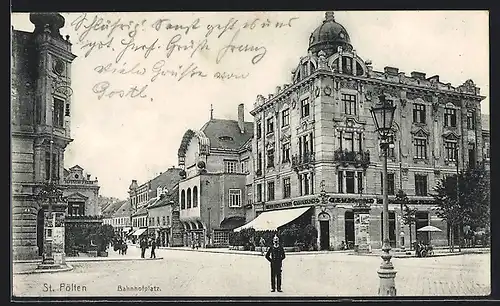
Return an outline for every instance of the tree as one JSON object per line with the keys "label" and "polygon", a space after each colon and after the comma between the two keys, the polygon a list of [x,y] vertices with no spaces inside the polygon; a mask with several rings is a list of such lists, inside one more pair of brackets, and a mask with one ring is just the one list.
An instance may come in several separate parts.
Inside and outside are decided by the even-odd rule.
{"label": "tree", "polygon": [[412,247],[412,230],[411,228],[414,223],[416,226],[416,215],[417,209],[415,208],[411,208],[406,204],[404,204],[404,207],[402,216],[403,222],[404,224],[409,226],[409,230],[410,248],[411,251]]}
{"label": "tree", "polygon": [[450,247],[453,252],[454,245],[454,231],[457,226],[459,227],[459,237],[461,229],[464,225],[468,225],[474,228],[484,226],[488,226],[490,217],[490,189],[488,175],[483,165],[479,165],[474,168],[467,168],[466,170],[452,176],[448,176],[441,179],[435,188],[436,194],[433,195],[438,207],[437,216],[447,221],[449,228],[449,235]]}

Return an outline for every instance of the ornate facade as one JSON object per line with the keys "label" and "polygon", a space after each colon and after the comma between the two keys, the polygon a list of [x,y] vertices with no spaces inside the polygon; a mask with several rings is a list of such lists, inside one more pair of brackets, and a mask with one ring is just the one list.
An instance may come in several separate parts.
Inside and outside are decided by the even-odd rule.
{"label": "ornate facade", "polygon": [[32,13],[29,20],[36,26],[32,33],[12,29],[12,39],[11,72],[12,78],[11,93],[12,179],[12,233],[14,258],[36,258],[43,252],[44,218],[44,208],[33,197],[39,193],[44,183],[50,182],[60,186],[63,182],[64,150],[71,141],[70,130],[72,102],[71,77],[71,64],[75,57],[71,52],[71,44],[68,36],[64,37],[59,33],[65,22],[61,15],[54,13]]}
{"label": "ornate facade", "polygon": [[184,228],[184,245],[191,245],[194,239],[202,246],[210,242],[216,245],[227,245],[229,241],[229,231],[245,223],[248,213],[251,213],[252,178],[251,140],[253,133],[253,122],[244,122],[244,107],[241,103],[238,108],[238,120],[224,120],[211,118],[199,131],[189,130],[185,133],[178,151],[179,165],[182,169],[179,187],[179,208],[180,220]]}
{"label": "ornate facade", "polygon": [[[371,62],[360,57],[352,45],[346,29],[335,21],[333,13],[327,12],[323,22],[310,36],[308,55],[302,58],[292,74],[292,82],[276,88],[275,92],[266,97],[258,95],[251,113],[255,120],[252,153],[256,163],[254,186],[254,206],[257,215],[273,210],[302,206],[311,208],[305,213],[319,231],[318,244],[322,249],[337,248],[344,242],[351,245],[355,242],[354,212],[361,202],[369,205],[369,228],[372,248],[381,248],[382,210],[382,158],[378,136],[370,112],[371,106],[378,102],[381,96],[397,107],[393,127],[394,148],[390,148],[388,165],[389,177],[390,241],[399,247],[400,232],[409,237],[409,228],[401,223],[401,208],[394,195],[401,188],[409,197],[409,205],[418,208],[417,228],[430,223],[444,230],[432,236],[433,244],[446,244],[446,224],[434,214],[431,193],[437,181],[445,175],[456,173],[457,165],[461,168],[483,161],[480,103],[484,98],[471,79],[458,86],[441,82],[439,76],[428,77],[423,72],[412,72],[409,76],[393,67],[385,67],[384,71],[374,71]],[[427,240],[426,236],[418,232],[418,239]],[[325,195],[325,202],[318,197],[322,190]],[[413,242],[417,235],[412,227]]]}

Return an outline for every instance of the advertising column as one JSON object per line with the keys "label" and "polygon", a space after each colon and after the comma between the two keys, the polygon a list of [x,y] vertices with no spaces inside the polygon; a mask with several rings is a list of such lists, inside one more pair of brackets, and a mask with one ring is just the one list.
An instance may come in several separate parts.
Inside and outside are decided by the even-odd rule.
{"label": "advertising column", "polygon": [[360,204],[353,207],[354,216],[355,238],[355,248],[356,252],[361,253],[370,253],[371,251],[370,233],[369,229],[370,223],[370,207],[365,204]]}

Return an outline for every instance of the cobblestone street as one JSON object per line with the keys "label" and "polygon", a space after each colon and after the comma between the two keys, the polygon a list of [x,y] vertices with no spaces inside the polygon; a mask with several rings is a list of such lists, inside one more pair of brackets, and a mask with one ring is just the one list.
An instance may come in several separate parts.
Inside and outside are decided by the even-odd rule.
{"label": "cobblestone street", "polygon": [[[71,262],[74,269],[68,272],[18,275],[14,275],[13,281],[14,285],[13,292],[15,296],[213,296],[345,296],[376,296],[379,282],[377,270],[382,260],[377,256],[360,256],[338,253],[287,256],[283,268],[283,293],[270,293],[270,275],[269,264],[263,257],[243,255],[211,253],[161,249],[156,253],[162,260]],[[468,255],[428,258],[394,258],[393,262],[397,271],[396,282],[398,296],[435,296],[454,295],[459,296],[488,295],[490,291],[490,254],[469,254]],[[140,257],[138,249],[132,246],[126,256],[131,258]],[[147,286],[148,290],[120,291],[120,288]]]}

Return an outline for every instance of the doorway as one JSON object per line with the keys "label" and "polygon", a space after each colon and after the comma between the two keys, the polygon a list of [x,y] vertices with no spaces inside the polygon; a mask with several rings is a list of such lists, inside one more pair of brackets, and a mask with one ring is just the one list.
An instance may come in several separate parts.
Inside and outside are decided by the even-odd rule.
{"label": "doorway", "polygon": [[354,219],[354,215],[353,211],[346,211],[345,214],[345,242],[346,246],[350,249],[354,247],[355,241],[355,232]]}
{"label": "doorway", "polygon": [[43,255],[43,249],[44,221],[44,211],[45,210],[41,209],[38,211],[37,218],[37,241],[38,251],[38,255],[41,256]]}
{"label": "doorway", "polygon": [[329,229],[329,221],[320,221],[320,249],[323,250],[329,250],[330,243],[329,242],[330,239],[329,234],[330,234]]}

